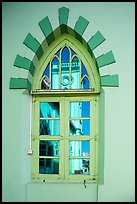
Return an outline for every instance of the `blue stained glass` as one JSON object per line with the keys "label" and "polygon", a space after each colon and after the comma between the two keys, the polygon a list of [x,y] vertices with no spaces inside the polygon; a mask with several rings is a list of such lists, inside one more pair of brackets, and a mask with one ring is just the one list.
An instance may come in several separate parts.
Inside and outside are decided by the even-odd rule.
{"label": "blue stained glass", "polygon": [[47,75],[48,79],[50,74],[49,63],[45,70],[43,76],[45,75],[46,77]]}
{"label": "blue stained glass", "polygon": [[84,77],[82,81],[82,88],[85,89],[89,89],[90,87],[89,81],[87,77]]}
{"label": "blue stained glass", "polygon": [[61,56],[61,60],[62,62],[66,61],[69,62],[70,54],[70,53],[67,47],[63,47],[65,48],[62,50]]}
{"label": "blue stained glass", "polygon": [[76,54],[72,49],[71,52],[71,57],[75,54]]}
{"label": "blue stained glass", "polygon": [[84,77],[82,76],[87,75],[88,76],[87,70],[86,69],[83,63],[82,64],[81,77]]}
{"label": "blue stained glass", "polygon": [[60,52],[60,50],[58,50],[55,55],[57,55],[59,58]]}

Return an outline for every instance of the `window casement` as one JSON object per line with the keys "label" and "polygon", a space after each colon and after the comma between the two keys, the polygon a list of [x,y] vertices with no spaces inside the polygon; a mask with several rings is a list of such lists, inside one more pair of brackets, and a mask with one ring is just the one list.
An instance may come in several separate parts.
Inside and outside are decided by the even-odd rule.
{"label": "window casement", "polygon": [[99,84],[99,80],[94,61],[83,46],[77,40],[66,34],[64,34],[52,44],[42,58],[41,62],[35,73],[34,78],[33,85],[31,93],[33,98],[32,101],[32,148],[33,152],[32,157],[32,181],[75,182],[81,182],[86,181],[97,182],[98,174],[98,114]]}

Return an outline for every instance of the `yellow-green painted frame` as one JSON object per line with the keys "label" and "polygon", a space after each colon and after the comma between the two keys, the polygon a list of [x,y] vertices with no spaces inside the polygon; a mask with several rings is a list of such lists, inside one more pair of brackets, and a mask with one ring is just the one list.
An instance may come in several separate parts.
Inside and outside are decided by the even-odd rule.
{"label": "yellow-green painted frame", "polygon": [[[32,158],[32,176],[31,174],[32,181],[39,182],[37,181],[44,182],[82,182],[85,180],[88,182],[97,182],[98,178],[98,98],[99,98],[98,94],[91,94],[87,93],[80,97],[75,94],[74,94],[70,96],[66,95],[65,93],[61,94],[56,93],[54,96],[50,96],[46,94],[43,97],[43,94],[41,95],[34,93],[33,99],[32,112],[33,117],[32,130],[32,147],[33,151]],[[69,102],[72,101],[90,101],[90,132],[91,132],[90,136],[75,136],[70,137],[69,134]],[[72,140],[89,140],[90,142],[90,175],[69,175],[69,162],[68,164],[69,156],[69,141]],[[60,153],[59,157],[60,159],[59,166],[59,170],[60,168],[59,174],[46,174],[40,175],[38,169],[39,169],[38,158],[39,148],[38,144],[40,139],[45,140],[60,140]],[[39,116],[39,102],[45,102],[60,102],[60,136],[39,136],[39,122],[38,124]]]}
{"label": "yellow-green painted frame", "polygon": [[96,62],[91,56],[88,52],[86,48],[82,45],[82,43],[72,36],[68,34],[65,33],[65,34],[60,35],[48,48],[43,54],[35,70],[35,73],[33,78],[32,91],[41,88],[40,85],[42,84],[40,84],[43,72],[44,72],[45,68],[53,57],[56,52],[61,48],[65,46],[69,46],[70,47],[76,52],[79,59],[81,59],[85,66],[89,75],[89,79],[91,86],[91,88],[94,88],[94,93],[99,93],[100,91],[100,76],[98,70],[96,66]]}
{"label": "yellow-green painted frame", "polygon": [[[52,182],[82,182],[85,180],[89,182],[97,182],[98,178],[98,102],[100,90],[100,76],[95,61],[88,52],[86,48],[82,44],[82,43],[72,36],[66,33],[60,35],[57,39],[50,44],[47,50],[45,50],[35,70],[32,87],[31,93],[33,97],[32,112],[32,148],[33,152],[32,157],[32,176],[31,174],[32,181],[38,181],[45,182],[43,181]],[[42,75],[45,69],[45,68],[54,56],[56,52],[64,46],[67,46],[73,49],[77,54],[78,58],[82,60],[83,64],[84,64],[89,76],[89,81],[94,91],[88,90],[52,90],[41,90],[41,85]],[[58,175],[53,175],[48,174],[42,175],[38,173],[39,164],[38,163],[38,153],[39,151],[38,142],[40,138],[45,140],[46,139],[55,140],[55,136],[51,136],[47,137],[43,136],[38,137],[39,124],[38,126],[39,110],[39,101],[49,101],[47,102],[55,101],[61,103],[61,108],[60,127],[66,127],[64,128],[60,128],[60,136],[56,136],[56,140],[60,140],[61,147],[60,152],[60,160],[59,167],[60,171]],[[93,116],[90,127],[91,136],[80,136],[76,138],[72,137],[73,138],[69,137],[69,125],[68,121],[69,117],[69,101],[90,101],[91,114]],[[69,141],[70,139],[82,140],[86,139],[90,140],[90,170],[91,168],[90,175],[69,175],[68,173],[69,165],[64,158],[69,158]],[[63,138],[65,134],[67,135],[65,139]]]}

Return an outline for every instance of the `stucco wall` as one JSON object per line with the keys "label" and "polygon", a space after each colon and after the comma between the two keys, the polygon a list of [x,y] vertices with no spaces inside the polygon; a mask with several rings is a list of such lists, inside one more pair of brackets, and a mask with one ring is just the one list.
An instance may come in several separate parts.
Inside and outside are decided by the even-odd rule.
{"label": "stucco wall", "polygon": [[[22,201],[29,202],[33,201],[58,202],[77,201],[90,202],[94,201],[107,202],[133,202],[135,198],[134,186],[135,174],[134,158],[135,126],[134,118],[135,114],[135,97],[134,93],[135,89],[135,54],[134,50],[135,46],[135,4],[127,2],[49,2],[8,2],[2,4],[2,195],[3,202]],[[80,15],[87,19],[90,22],[83,36],[86,41],[99,30],[105,36],[106,41],[93,51],[96,57],[111,50],[113,51],[116,59],[116,63],[107,66],[100,69],[101,75],[108,74],[118,74],[120,86],[117,88],[104,88],[105,98],[105,107],[104,111],[105,117],[104,125],[105,125],[104,131],[105,135],[104,142],[104,184],[97,186],[89,183],[85,189],[83,184],[31,184],[30,177],[31,165],[30,167],[31,156],[27,155],[27,151],[29,146],[30,104],[30,96],[22,94],[23,90],[10,90],[9,85],[10,77],[24,77],[28,75],[27,71],[18,69],[13,66],[16,55],[18,54],[32,59],[34,53],[25,47],[22,43],[29,32],[37,38],[41,42],[44,38],[37,23],[48,15],[54,30],[59,25],[58,18],[58,9],[64,6],[70,9],[68,24],[70,27],[74,28],[75,23]]]}

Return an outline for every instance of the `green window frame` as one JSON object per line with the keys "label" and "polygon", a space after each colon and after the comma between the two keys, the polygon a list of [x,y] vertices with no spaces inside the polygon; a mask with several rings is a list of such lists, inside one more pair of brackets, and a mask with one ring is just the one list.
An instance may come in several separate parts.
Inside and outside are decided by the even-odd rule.
{"label": "green window frame", "polygon": [[[31,136],[32,144],[32,171],[31,175],[32,181],[51,182],[83,182],[84,180],[90,182],[97,182],[98,178],[98,105],[100,89],[100,78],[99,74],[97,70],[95,61],[81,43],[73,37],[67,34],[63,34],[53,42],[45,52],[40,60],[39,66],[37,67],[34,75],[31,93],[32,95],[32,138]],[[41,83],[43,78],[43,74],[45,69],[55,56],[58,50],[62,49],[65,47],[74,50],[79,60],[81,60],[85,67],[88,74],[88,79],[90,83],[89,89],[72,89],[71,85],[68,86],[70,87],[66,90],[60,88],[56,90],[55,89],[51,89],[51,85],[49,89],[41,89]],[[90,115],[86,118],[79,117],[75,118],[70,118],[70,103],[77,102],[86,102],[88,101],[90,105]],[[55,103],[59,103],[60,111],[59,118],[49,117],[51,118],[40,118],[40,103]],[[50,120],[59,121],[60,124],[59,129],[59,135],[45,135],[47,134],[40,135],[40,120],[46,120],[49,122]],[[82,123],[89,120],[89,135],[79,135],[71,136],[69,130],[70,132],[70,120],[75,121],[82,121]],[[71,156],[69,152],[71,144],[74,145],[78,140],[81,145],[85,142],[89,144],[89,154],[86,156],[79,155],[75,155]],[[59,154],[55,156],[56,155],[40,155],[40,144],[47,144],[51,143],[55,144],[59,143]],[[83,173],[79,172],[79,168],[75,173],[70,171],[70,165],[72,162],[76,163],[76,160],[82,162],[81,165],[83,165],[85,170],[85,162],[89,173]],[[51,164],[52,162],[56,164],[58,170],[53,173],[40,173],[40,166],[42,166],[42,172],[45,168],[47,170],[45,167],[49,162]],[[51,84],[51,76],[46,80]],[[71,79],[71,72],[67,78]],[[81,80],[85,77],[84,75]],[[59,80],[61,83],[61,78]],[[59,60],[59,64],[61,63]],[[71,60],[69,63],[71,64]]]}

